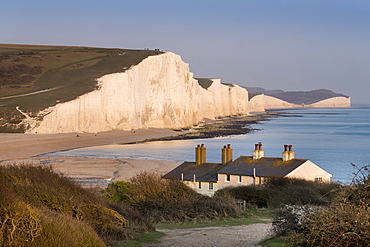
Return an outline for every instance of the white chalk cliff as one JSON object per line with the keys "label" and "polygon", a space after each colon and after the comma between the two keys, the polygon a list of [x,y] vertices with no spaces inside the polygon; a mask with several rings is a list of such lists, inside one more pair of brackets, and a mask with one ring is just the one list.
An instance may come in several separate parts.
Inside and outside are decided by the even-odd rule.
{"label": "white chalk cliff", "polygon": [[350,105],[350,97],[334,97],[332,98],[326,99],[318,102],[307,105],[304,107],[320,107],[324,108],[337,107],[343,107],[341,108],[349,107]]}
{"label": "white chalk cliff", "polygon": [[[41,121],[37,120],[27,124],[31,127],[27,132],[40,133],[55,133],[88,132],[93,133],[112,130],[129,130],[143,128],[177,128],[186,127],[197,124],[205,118],[215,119],[216,117],[243,114],[273,108],[279,108],[296,107],[296,105],[265,95],[254,96],[249,102],[247,90],[235,84],[222,84],[220,79],[211,79],[212,83],[208,88],[202,88],[189,70],[189,65],[182,61],[180,56],[169,52],[148,57],[138,64],[123,72],[106,75],[98,79],[98,89],[83,95],[74,100],[56,105],[45,110],[46,114]],[[342,99],[333,100],[343,106]],[[327,102],[324,104],[333,104],[333,102]]]}
{"label": "white chalk cliff", "polygon": [[167,52],[160,55],[148,57],[137,65],[121,73],[108,74],[98,79],[99,88],[76,99],[65,103],[61,103],[47,110],[48,114],[28,132],[47,133],[90,132],[92,133],[116,129],[121,130],[128,130],[142,128],[179,128],[194,125],[206,118],[214,119],[214,117],[248,113],[248,91],[234,84],[228,85],[221,84],[220,80],[215,80],[209,90],[202,88],[189,70],[189,66],[181,60],[180,56],[172,53]]}

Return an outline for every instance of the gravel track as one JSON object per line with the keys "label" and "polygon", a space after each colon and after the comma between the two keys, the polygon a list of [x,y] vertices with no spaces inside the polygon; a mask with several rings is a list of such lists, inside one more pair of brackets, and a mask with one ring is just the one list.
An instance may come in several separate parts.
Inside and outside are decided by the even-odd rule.
{"label": "gravel track", "polygon": [[258,243],[269,236],[269,229],[271,228],[271,224],[261,223],[256,224],[239,226],[215,227],[181,229],[166,229],[156,230],[167,234],[159,240],[162,242],[158,244],[144,244],[145,247],[200,247],[240,247],[259,246]]}

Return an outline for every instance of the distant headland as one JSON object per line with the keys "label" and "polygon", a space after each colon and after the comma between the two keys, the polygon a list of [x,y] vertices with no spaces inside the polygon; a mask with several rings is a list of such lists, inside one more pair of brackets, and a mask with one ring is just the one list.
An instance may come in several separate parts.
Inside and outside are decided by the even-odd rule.
{"label": "distant headland", "polygon": [[138,50],[78,47],[22,45],[2,44],[0,48],[0,132],[24,132],[49,134],[56,133],[86,132],[91,133],[114,130],[125,130],[155,128],[164,128],[173,129],[193,126],[206,119],[214,119],[227,116],[247,115],[253,112],[263,112],[267,109],[305,107],[350,107],[350,97],[323,89],[319,89],[307,92],[285,92],[281,90],[268,91],[255,87],[242,87],[233,83],[222,83],[221,79],[195,78],[189,70],[189,66],[177,54],[155,50]]}

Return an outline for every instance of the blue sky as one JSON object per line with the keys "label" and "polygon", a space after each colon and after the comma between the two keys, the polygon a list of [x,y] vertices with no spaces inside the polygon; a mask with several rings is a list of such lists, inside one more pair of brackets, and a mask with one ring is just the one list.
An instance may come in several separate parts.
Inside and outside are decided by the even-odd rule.
{"label": "blue sky", "polygon": [[209,0],[160,0],[156,1],[142,0],[129,1],[121,0],[65,0],[61,1],[47,0],[3,0],[0,9],[0,43],[70,45],[127,48],[157,48],[174,52],[182,56],[183,60],[190,64],[190,68],[196,77],[204,77],[221,78],[223,82],[231,82],[246,86],[262,87],[266,89],[301,90],[311,90],[319,87],[350,95],[353,103],[370,103],[370,4],[369,0],[231,0],[227,1]]}

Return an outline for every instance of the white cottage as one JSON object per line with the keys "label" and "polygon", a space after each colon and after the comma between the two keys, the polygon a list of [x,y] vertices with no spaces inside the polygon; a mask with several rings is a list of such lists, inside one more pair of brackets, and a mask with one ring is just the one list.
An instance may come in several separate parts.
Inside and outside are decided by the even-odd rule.
{"label": "white cottage", "polygon": [[295,159],[292,149],[292,145],[284,145],[284,150],[281,158],[268,157],[264,157],[264,152],[262,149],[262,143],[255,144],[255,149],[252,156],[241,156],[233,161],[232,158],[232,150],[229,144],[222,149],[222,159],[221,163],[206,163],[206,149],[203,144],[196,147],[196,157],[195,162],[185,162],[165,175],[164,178],[177,178],[182,180],[186,184],[200,193],[212,195],[217,190],[229,186],[254,185],[262,184],[266,179],[280,177],[299,178],[317,182],[330,182],[332,175],[307,159]]}

